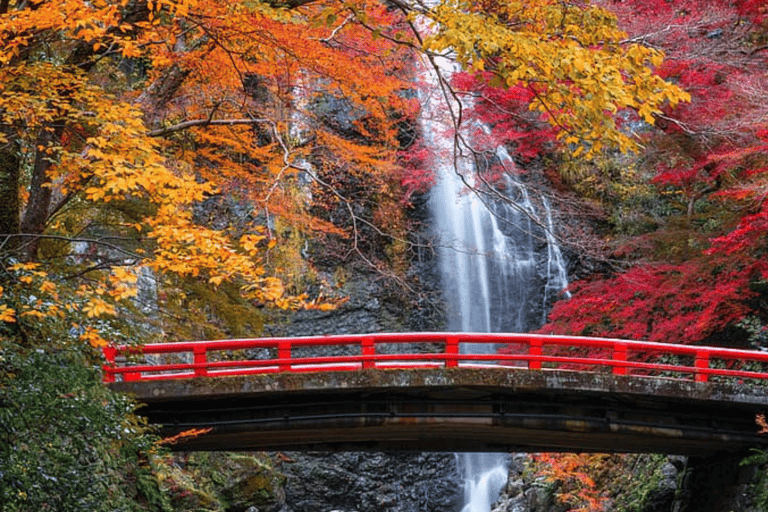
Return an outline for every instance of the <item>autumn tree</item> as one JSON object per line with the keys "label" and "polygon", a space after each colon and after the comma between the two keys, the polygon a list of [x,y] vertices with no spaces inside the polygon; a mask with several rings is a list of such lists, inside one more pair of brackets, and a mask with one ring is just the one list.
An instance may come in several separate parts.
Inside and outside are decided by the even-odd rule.
{"label": "autumn tree", "polygon": [[558,304],[545,331],[614,336],[670,342],[744,343],[753,328],[745,329],[745,318],[760,325],[765,319],[766,246],[765,229],[766,130],[765,81],[768,12],[761,2],[690,2],[617,2],[610,4],[632,40],[664,51],[668,57],[658,69],[660,76],[681,86],[691,94],[691,101],[652,114],[653,127],[634,122],[627,126],[643,137],[636,160],[623,160],[625,169],[631,169],[646,196],[638,208],[613,217],[615,237],[609,255],[616,263],[611,272],[573,284],[573,299]]}
{"label": "autumn tree", "polygon": [[[285,269],[300,257],[297,250],[280,253],[292,238],[314,235],[359,238],[362,221],[353,213],[346,225],[336,225],[312,211],[312,194],[327,197],[325,208],[351,208],[351,203],[326,176],[339,172],[354,176],[379,196],[382,209],[396,205],[388,176],[394,165],[397,132],[395,120],[406,110],[404,71],[410,63],[406,47],[377,38],[357,18],[396,31],[397,16],[381,5],[305,5],[291,9],[266,4],[186,1],[8,2],[0,4],[2,122],[3,208],[3,320],[20,325],[69,320],[93,343],[101,343],[95,326],[136,294],[137,268],[148,268],[156,277],[190,281],[201,290],[234,285],[241,297],[256,305],[273,305],[282,308],[313,305],[300,289],[286,290],[287,282],[300,280]],[[68,287],[67,301],[60,294]]]}

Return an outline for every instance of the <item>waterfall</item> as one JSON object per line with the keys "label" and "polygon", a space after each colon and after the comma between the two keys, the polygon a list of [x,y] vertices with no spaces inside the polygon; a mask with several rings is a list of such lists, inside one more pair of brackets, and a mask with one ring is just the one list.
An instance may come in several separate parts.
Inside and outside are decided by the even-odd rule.
{"label": "waterfall", "polygon": [[490,453],[462,453],[457,455],[459,468],[464,479],[464,505],[461,512],[489,512],[493,503],[498,497],[500,491],[507,481],[506,454]]}
{"label": "waterfall", "polygon": [[[531,314],[533,301],[540,296],[543,282],[543,306],[536,300],[536,309],[541,306],[546,316],[546,303],[552,295],[564,289],[568,281],[563,258],[552,231],[552,216],[546,198],[536,196],[538,207],[534,206],[530,192],[522,181],[515,177],[515,163],[503,147],[491,148],[496,163],[505,168],[504,201],[493,200],[492,194],[481,195],[467,187],[467,183],[473,183],[476,170],[470,158],[456,158],[451,124],[442,117],[450,109],[438,96],[433,92],[424,96],[421,126],[425,144],[433,152],[436,181],[430,196],[447,317],[447,330],[467,332],[523,332],[542,323],[543,317]],[[456,456],[464,481],[464,506],[461,512],[489,512],[507,479],[507,453],[463,453]],[[462,347],[462,351],[493,352],[497,347],[473,345]]]}

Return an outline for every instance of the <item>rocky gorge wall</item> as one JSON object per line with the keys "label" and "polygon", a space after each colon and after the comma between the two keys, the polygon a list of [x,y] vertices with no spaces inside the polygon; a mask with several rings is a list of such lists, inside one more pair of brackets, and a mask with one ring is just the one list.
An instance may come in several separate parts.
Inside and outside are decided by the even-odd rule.
{"label": "rocky gorge wall", "polygon": [[[159,476],[171,499],[171,511],[193,512],[460,512],[462,504],[462,492],[453,454],[421,454],[357,452],[249,453],[196,452],[176,455],[173,464]],[[603,502],[599,508],[577,508],[588,512],[765,512],[768,500],[763,468],[740,464],[741,458],[725,458],[718,460],[689,460],[661,455],[619,455],[604,456],[601,469],[589,473]],[[581,506],[567,497],[576,490],[572,481],[555,481],[542,474],[536,462],[528,454],[511,454],[509,458],[509,478],[491,512],[567,512]]]}
{"label": "rocky gorge wall", "polygon": [[387,453],[346,452],[342,453],[287,453],[290,461],[282,464],[280,469],[286,477],[285,492],[285,504],[281,512],[369,512],[444,512],[460,510],[462,497],[459,479],[453,454],[437,453]]}

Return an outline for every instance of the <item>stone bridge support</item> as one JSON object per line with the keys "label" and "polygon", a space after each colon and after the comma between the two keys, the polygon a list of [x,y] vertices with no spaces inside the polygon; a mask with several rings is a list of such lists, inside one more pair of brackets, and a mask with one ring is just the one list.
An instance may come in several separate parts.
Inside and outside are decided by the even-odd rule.
{"label": "stone bridge support", "polygon": [[679,485],[677,497],[673,512],[728,512],[732,510],[747,510],[749,506],[749,487],[754,480],[757,469],[755,465],[742,465],[742,461],[751,453],[742,451],[741,453],[722,453],[704,457],[688,456],[686,467]]}

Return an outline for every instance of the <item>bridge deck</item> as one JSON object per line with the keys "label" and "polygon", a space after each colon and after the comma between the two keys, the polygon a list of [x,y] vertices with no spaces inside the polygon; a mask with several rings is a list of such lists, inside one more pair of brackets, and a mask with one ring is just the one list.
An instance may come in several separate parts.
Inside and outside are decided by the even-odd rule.
{"label": "bridge deck", "polygon": [[758,435],[754,417],[768,408],[768,397],[762,387],[666,378],[637,377],[606,372],[599,373],[496,367],[445,367],[429,369],[371,369],[314,373],[287,373],[209,378],[114,382],[114,390],[130,393],[146,405],[139,412],[161,426],[163,435],[171,436],[193,428],[211,428],[207,434],[180,439],[172,448],[178,450],[316,450],[504,451],[651,452],[697,455],[742,451],[754,447],[768,447],[768,436]]}

